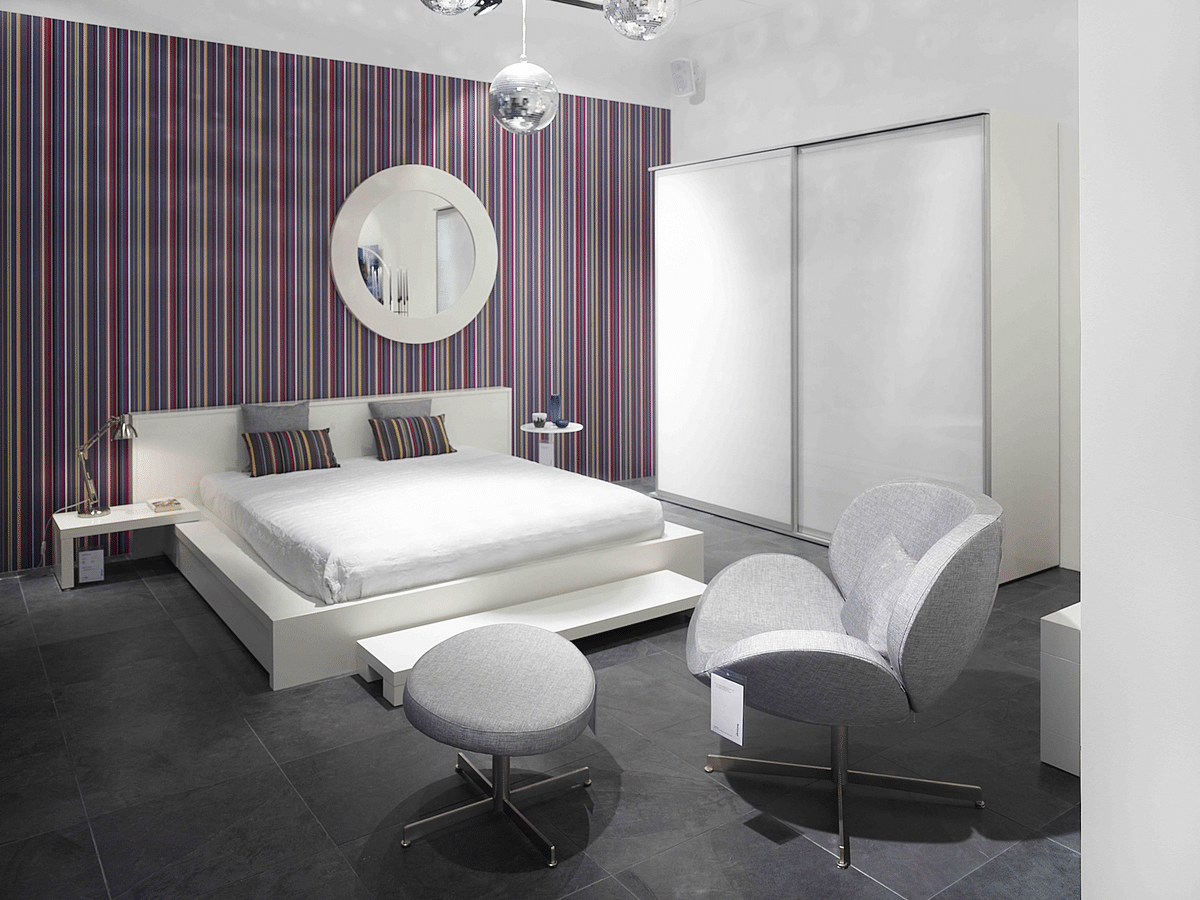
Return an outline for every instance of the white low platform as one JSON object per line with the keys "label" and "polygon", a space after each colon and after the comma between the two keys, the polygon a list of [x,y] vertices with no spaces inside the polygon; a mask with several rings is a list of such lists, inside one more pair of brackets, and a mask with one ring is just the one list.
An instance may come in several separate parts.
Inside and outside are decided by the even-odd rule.
{"label": "white low platform", "polygon": [[1080,656],[1081,604],[1077,603],[1041,618],[1041,713],[1040,744],[1042,761],[1076,775],[1080,773]]}
{"label": "white low platform", "polygon": [[[300,594],[278,577],[240,536],[212,518],[176,525],[166,552],[175,565],[264,667],[274,690],[358,671],[357,640],[569,592],[580,591],[660,570],[671,570],[691,579],[703,576],[703,533],[667,522],[662,537],[628,544],[610,545],[472,577],[335,605],[322,605]],[[677,610],[648,607],[639,618],[631,616],[607,627],[617,627]],[[610,615],[602,610],[597,615],[601,621]]]}
{"label": "white low platform", "polygon": [[392,705],[401,705],[407,674],[422,654],[449,637],[485,625],[501,623],[529,624],[553,631],[571,640],[614,629],[660,616],[692,609],[705,588],[705,583],[666,569],[603,585],[363,639],[358,641],[359,674],[367,681],[383,680],[382,694]]}

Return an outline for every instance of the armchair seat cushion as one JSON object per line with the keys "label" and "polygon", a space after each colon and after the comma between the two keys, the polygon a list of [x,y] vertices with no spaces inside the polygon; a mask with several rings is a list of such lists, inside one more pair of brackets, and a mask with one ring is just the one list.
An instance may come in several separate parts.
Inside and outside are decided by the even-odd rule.
{"label": "armchair seat cushion", "polygon": [[787,554],[758,554],[735,562],[714,577],[699,600],[691,621],[687,649],[687,660],[690,670],[703,680],[711,667],[705,663],[714,654],[746,638],[768,631],[816,631],[845,635],[841,614],[844,601],[837,589],[823,572],[807,560]]}

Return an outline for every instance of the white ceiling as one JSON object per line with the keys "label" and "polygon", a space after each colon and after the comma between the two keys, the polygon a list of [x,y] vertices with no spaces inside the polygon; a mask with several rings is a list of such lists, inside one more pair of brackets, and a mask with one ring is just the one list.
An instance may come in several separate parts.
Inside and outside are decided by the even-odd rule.
{"label": "white ceiling", "polygon": [[793,5],[793,0],[683,0],[683,8],[672,31],[678,31],[681,37],[694,38],[744,22],[761,15]]}
{"label": "white ceiling", "polygon": [[[486,16],[442,16],[427,10],[419,0],[0,0],[0,9],[34,15],[326,58],[332,58],[487,81],[501,68],[519,57],[521,44],[521,1],[507,0]],[[600,12],[544,0],[528,0],[528,57],[551,72],[563,92],[656,105],[669,105],[669,60],[697,38],[788,6],[791,0],[684,0],[676,23],[666,35],[649,42],[630,41],[617,35]]]}

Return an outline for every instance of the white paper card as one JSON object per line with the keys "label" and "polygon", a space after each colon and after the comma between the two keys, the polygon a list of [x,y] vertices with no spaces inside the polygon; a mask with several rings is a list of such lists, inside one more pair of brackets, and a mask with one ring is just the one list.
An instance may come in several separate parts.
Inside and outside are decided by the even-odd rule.
{"label": "white paper card", "polygon": [[711,688],[711,730],[722,737],[735,742],[741,747],[743,743],[744,693],[744,685],[714,672],[710,674]]}
{"label": "white paper card", "polygon": [[104,550],[99,549],[95,550],[79,550],[78,555],[78,583],[84,583],[104,580]]}

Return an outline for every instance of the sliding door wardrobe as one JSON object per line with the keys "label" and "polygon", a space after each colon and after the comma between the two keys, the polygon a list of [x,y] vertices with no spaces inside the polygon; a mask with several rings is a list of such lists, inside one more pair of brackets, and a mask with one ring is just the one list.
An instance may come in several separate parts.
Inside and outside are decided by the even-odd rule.
{"label": "sliding door wardrobe", "polygon": [[1059,548],[1058,193],[1056,124],[995,111],[656,170],[657,488],[662,499],[826,543],[844,508],[861,491],[894,478],[919,477],[947,481],[991,495],[1004,507],[1005,527],[1004,581],[1058,564]]}

